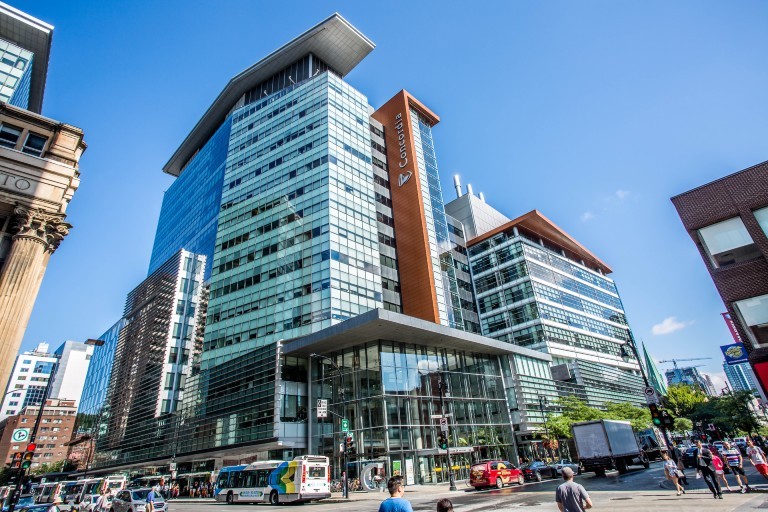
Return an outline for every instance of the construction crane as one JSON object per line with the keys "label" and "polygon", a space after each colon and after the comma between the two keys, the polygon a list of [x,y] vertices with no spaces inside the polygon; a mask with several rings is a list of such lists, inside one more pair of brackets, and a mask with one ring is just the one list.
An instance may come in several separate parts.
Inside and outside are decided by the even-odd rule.
{"label": "construction crane", "polygon": [[713,358],[711,357],[705,357],[701,358],[695,358],[677,359],[665,360],[659,361],[660,364],[665,363],[673,363],[674,369],[677,370],[678,368],[677,362],[680,361],[690,361],[705,360],[709,360]]}

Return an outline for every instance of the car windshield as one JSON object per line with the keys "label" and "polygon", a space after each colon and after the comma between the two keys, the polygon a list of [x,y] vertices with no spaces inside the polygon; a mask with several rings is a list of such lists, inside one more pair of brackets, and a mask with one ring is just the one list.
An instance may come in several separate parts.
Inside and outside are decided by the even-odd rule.
{"label": "car windshield", "polygon": [[[151,489],[144,489],[131,492],[132,500],[137,501],[137,500],[141,501],[145,501]],[[161,502],[163,499],[159,493],[155,493],[155,501]]]}

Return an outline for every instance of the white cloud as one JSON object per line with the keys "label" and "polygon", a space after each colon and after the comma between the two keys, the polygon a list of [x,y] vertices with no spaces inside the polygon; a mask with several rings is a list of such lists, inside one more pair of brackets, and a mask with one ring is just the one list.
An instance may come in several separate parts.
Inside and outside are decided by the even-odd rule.
{"label": "white cloud", "polygon": [[616,197],[621,200],[625,199],[630,193],[629,191],[621,189],[617,189],[615,193]]}
{"label": "white cloud", "polygon": [[595,218],[595,215],[592,213],[588,211],[586,212],[584,212],[581,216],[581,220],[582,222],[586,222],[591,220]]}
{"label": "white cloud", "polygon": [[656,324],[652,326],[652,333],[655,335],[664,335],[672,333],[676,331],[681,330],[694,322],[692,321],[686,322],[678,321],[675,316],[665,318],[661,323]]}

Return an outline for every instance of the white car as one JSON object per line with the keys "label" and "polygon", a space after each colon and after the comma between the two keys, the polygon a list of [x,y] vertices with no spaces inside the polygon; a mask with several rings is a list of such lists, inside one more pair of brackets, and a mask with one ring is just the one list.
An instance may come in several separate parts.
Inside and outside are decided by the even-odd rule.
{"label": "white car", "polygon": [[566,459],[560,459],[552,465],[559,475],[564,467],[568,467],[572,469],[576,474],[581,474],[581,468],[579,464]]}
{"label": "white car", "polygon": [[[144,512],[146,503],[146,499],[149,493],[153,489],[147,488],[139,488],[137,489],[128,489],[119,491],[112,501],[112,512]],[[160,512],[165,512],[169,509],[166,502],[161,495],[157,492],[154,503],[155,511]]]}

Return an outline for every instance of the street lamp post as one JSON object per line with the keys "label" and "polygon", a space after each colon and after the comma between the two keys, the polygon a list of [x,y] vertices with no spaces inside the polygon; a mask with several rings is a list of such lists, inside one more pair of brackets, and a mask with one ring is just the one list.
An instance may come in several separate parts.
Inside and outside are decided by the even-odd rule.
{"label": "street lamp post", "polygon": [[[431,361],[424,361],[425,365],[418,364],[418,370],[421,375],[438,374],[438,386],[440,402],[441,416],[442,419],[447,422],[447,418],[445,409],[444,396],[447,387],[443,376],[443,372],[437,368],[437,364]],[[457,491],[450,452],[450,437],[448,434],[447,438],[448,442],[446,445],[446,456],[448,464],[449,476],[449,491]]]}
{"label": "street lamp post", "polygon": [[344,376],[339,367],[333,359],[328,356],[315,353],[311,353],[310,357],[324,360],[329,362],[339,374],[341,387],[340,392],[343,410],[339,419],[340,423],[340,431],[344,440],[343,444],[344,448],[342,456],[343,456],[343,469],[342,492],[344,498],[348,498],[348,480],[347,476],[348,470],[348,458],[346,442],[346,433],[342,432],[341,424],[347,411],[347,404],[344,381]]}
{"label": "street lamp post", "polygon": [[[550,443],[551,447],[551,440],[549,437],[548,425],[547,420],[547,416],[544,409],[548,406],[548,399],[546,396],[539,394],[538,399],[539,404],[541,413],[544,419],[545,436]],[[545,450],[549,450],[546,447]],[[552,456],[552,453],[549,454]]]}

